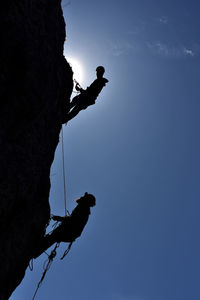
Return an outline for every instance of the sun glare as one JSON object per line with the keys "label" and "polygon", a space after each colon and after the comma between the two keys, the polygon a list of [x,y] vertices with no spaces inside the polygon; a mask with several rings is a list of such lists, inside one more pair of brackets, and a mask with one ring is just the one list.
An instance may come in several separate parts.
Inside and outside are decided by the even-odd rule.
{"label": "sun glare", "polygon": [[73,75],[73,79],[75,79],[78,83],[82,84],[83,82],[83,70],[82,66],[78,60],[74,58],[70,57],[66,57],[67,60],[70,64],[72,68],[74,74]]}

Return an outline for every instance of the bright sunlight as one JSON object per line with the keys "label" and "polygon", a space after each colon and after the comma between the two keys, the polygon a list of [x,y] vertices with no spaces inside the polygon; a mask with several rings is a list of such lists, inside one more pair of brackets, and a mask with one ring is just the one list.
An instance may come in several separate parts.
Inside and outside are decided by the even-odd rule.
{"label": "bright sunlight", "polygon": [[70,57],[66,57],[67,60],[70,64],[74,73],[73,75],[73,79],[74,79],[80,84],[84,83],[83,82],[83,76],[84,74],[83,69],[81,64],[77,59]]}

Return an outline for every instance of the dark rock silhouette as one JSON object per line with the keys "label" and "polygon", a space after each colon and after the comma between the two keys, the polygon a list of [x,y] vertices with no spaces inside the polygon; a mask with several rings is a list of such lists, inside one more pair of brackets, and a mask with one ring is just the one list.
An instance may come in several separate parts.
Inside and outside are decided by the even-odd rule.
{"label": "dark rock silhouette", "polygon": [[81,234],[88,220],[90,213],[90,207],[95,206],[96,202],[95,198],[92,194],[85,193],[82,197],[76,200],[77,204],[78,204],[71,214],[70,216],[61,217],[59,216],[53,216],[52,219],[56,221],[61,222],[61,224],[49,234],[45,235],[39,242],[35,252],[32,256],[36,257],[40,255],[55,243],[66,242],[70,243],[75,241]]}
{"label": "dark rock silhouette", "polygon": [[23,0],[5,0],[0,5],[0,133],[0,260],[0,300],[7,300],[23,278],[27,267],[32,256],[32,250],[35,244],[44,236],[45,228],[50,216],[49,197],[50,184],[49,175],[56,147],[59,141],[59,134],[62,124],[63,110],[69,110],[69,103],[73,87],[72,72],[71,68],[63,56],[63,47],[65,39],[65,25],[59,0],[39,0],[35,1]]}
{"label": "dark rock silhouette", "polygon": [[67,115],[66,118],[66,122],[70,120],[76,116],[80,111],[85,109],[89,106],[95,104],[95,102],[98,96],[108,81],[107,79],[103,77],[105,70],[103,66],[97,66],[96,71],[97,79],[85,90],[81,88],[79,84],[77,83],[75,88],[80,94],[74,97],[70,103],[70,111]]}
{"label": "dark rock silhouette", "polygon": [[[79,100],[69,103],[73,88],[73,74],[70,66],[63,56],[63,47],[65,39],[65,25],[61,7],[61,0],[39,0],[35,1],[23,0],[7,0],[0,3],[0,142],[0,273],[0,300],[7,300],[22,280],[30,260],[33,256],[33,250],[39,251],[36,246],[41,241],[45,241],[44,246],[48,238],[52,243],[57,240],[57,236],[54,232],[51,237],[45,236],[45,230],[50,218],[49,196],[50,184],[50,168],[53,161],[56,147],[59,141],[59,134],[65,117],[65,122],[74,117],[77,113],[76,109],[81,110],[92,104],[107,81],[101,74],[102,70],[98,71],[100,75],[85,91],[81,91]],[[60,240],[74,240],[81,232],[87,222],[89,207],[83,211],[80,203],[74,211],[70,220],[70,225],[67,230],[67,219],[63,219],[56,232],[60,232]],[[84,99],[84,104],[78,104],[81,98]],[[76,220],[76,225],[72,225],[72,220]],[[67,234],[63,239],[62,231]]]}

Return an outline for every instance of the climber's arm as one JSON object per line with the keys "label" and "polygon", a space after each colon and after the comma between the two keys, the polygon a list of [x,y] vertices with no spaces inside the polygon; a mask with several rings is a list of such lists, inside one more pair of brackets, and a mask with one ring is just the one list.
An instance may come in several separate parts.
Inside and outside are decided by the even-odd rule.
{"label": "climber's arm", "polygon": [[52,215],[52,220],[57,221],[63,222],[62,221],[66,218],[64,217]]}
{"label": "climber's arm", "polygon": [[81,92],[85,91],[84,90],[80,85],[78,82],[77,82],[75,86],[76,91]]}

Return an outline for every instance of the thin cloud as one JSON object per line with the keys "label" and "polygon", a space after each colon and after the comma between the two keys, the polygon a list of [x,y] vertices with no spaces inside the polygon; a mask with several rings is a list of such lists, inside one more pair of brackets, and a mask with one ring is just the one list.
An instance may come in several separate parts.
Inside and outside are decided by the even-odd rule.
{"label": "thin cloud", "polygon": [[181,46],[170,46],[166,44],[160,42],[157,42],[153,43],[147,43],[147,47],[152,53],[169,58],[176,58],[193,57],[195,56],[195,52],[192,49]]}
{"label": "thin cloud", "polygon": [[[162,55],[167,56],[171,55],[170,54],[171,49],[170,51],[169,49],[166,45],[159,42],[155,42],[157,43],[147,43],[148,50],[149,48],[153,53]],[[174,56],[174,53],[173,54]]]}
{"label": "thin cloud", "polygon": [[65,2],[65,0],[62,4],[62,8],[64,8],[70,5],[71,5],[71,1]]}
{"label": "thin cloud", "polygon": [[128,42],[111,42],[110,49],[111,47],[111,52],[113,56],[120,56],[129,54],[135,47],[132,43]]}
{"label": "thin cloud", "polygon": [[192,56],[192,58],[195,54],[193,51],[193,50],[185,48],[184,47],[183,51],[186,56]]}
{"label": "thin cloud", "polygon": [[127,33],[129,35],[137,35],[143,33],[145,31],[147,23],[145,21],[141,21],[141,19],[136,26],[136,24],[131,26],[128,30]]}
{"label": "thin cloud", "polygon": [[164,24],[168,24],[169,20],[170,19],[166,16],[162,16],[156,19],[156,20],[161,23]]}

